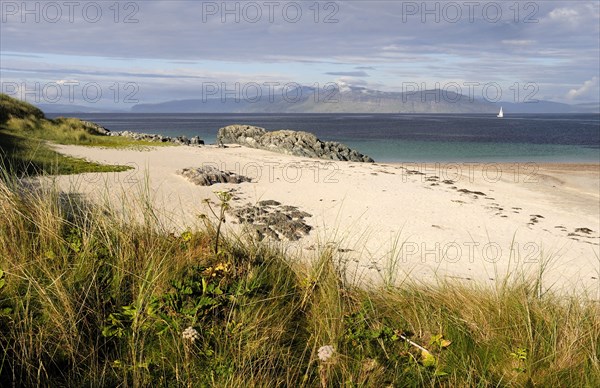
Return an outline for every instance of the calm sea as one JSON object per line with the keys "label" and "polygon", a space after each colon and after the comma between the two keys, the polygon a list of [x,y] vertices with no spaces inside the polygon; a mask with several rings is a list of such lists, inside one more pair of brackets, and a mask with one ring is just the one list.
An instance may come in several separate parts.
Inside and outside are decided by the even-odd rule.
{"label": "calm sea", "polygon": [[600,114],[520,114],[499,119],[492,115],[457,114],[453,115],[403,114],[215,114],[78,114],[71,115],[98,123],[113,131],[131,130],[135,132],[158,133],[171,136],[199,136],[209,143],[214,143],[219,128],[231,124],[248,124],[263,127],[268,130],[287,129],[310,131],[323,140],[340,141],[381,162],[447,162],[470,161],[493,162],[600,162]]}

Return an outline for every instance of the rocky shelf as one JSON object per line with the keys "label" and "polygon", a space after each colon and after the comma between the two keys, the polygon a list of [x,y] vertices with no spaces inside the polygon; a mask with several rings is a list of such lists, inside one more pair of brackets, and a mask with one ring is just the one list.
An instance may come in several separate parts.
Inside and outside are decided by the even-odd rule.
{"label": "rocky shelf", "polygon": [[212,166],[204,166],[199,168],[187,168],[177,171],[177,174],[184,177],[194,184],[202,186],[210,186],[217,183],[231,183],[238,184],[244,182],[251,182],[250,178],[227,171],[222,171]]}
{"label": "rocky shelf", "polygon": [[118,136],[127,137],[136,140],[140,140],[154,142],[168,142],[177,144],[181,145],[194,146],[205,145],[204,141],[197,136],[190,138],[185,137],[187,136],[172,137],[156,134],[138,133],[129,131],[113,132],[109,131],[107,135],[110,136]]}
{"label": "rocky shelf", "polygon": [[257,238],[261,240],[267,237],[279,241],[285,238],[291,241],[296,241],[309,233],[313,228],[304,221],[304,219],[312,216],[308,213],[301,211],[296,206],[282,205],[280,202],[272,200],[259,201],[256,205],[248,204],[244,206],[230,209],[230,213],[235,216],[240,223],[248,225],[255,233]]}
{"label": "rocky shelf", "polygon": [[225,144],[234,143],[250,147],[298,156],[331,160],[342,161],[367,162],[374,162],[373,159],[356,151],[338,142],[322,141],[313,134],[303,131],[281,130],[269,132],[263,128],[247,125],[231,125],[219,129],[217,138],[218,144]]}

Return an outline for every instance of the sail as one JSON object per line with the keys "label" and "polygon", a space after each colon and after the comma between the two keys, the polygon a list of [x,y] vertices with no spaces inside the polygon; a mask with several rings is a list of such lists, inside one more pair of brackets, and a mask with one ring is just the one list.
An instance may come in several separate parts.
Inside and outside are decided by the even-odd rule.
{"label": "sail", "polygon": [[502,106],[500,110],[500,111],[497,116],[497,117],[501,118],[505,115],[503,115],[503,111]]}

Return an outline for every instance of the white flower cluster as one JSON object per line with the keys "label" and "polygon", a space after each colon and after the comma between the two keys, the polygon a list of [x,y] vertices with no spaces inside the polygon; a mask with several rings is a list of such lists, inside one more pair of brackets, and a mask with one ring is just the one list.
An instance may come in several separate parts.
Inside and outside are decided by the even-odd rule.
{"label": "white flower cluster", "polygon": [[200,338],[200,336],[198,332],[194,328],[190,326],[185,329],[182,334],[184,340],[190,340],[188,341],[193,342],[196,340]]}
{"label": "white flower cluster", "polygon": [[321,347],[318,349],[318,356],[320,360],[320,361],[325,362],[329,360],[333,355],[335,351],[333,347],[330,345],[326,345]]}

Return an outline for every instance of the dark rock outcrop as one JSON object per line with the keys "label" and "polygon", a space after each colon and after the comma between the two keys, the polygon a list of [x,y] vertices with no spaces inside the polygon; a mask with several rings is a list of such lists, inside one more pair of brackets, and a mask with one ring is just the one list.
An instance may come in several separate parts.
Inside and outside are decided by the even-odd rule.
{"label": "dark rock outcrop", "polygon": [[238,184],[244,182],[251,182],[250,178],[226,171],[222,171],[212,166],[205,166],[198,168],[185,168],[176,172],[186,178],[191,182],[197,185],[204,186],[210,186],[217,183],[233,183]]}
{"label": "dark rock outcrop", "polygon": [[230,211],[237,219],[241,223],[250,226],[259,240],[261,240],[267,237],[278,241],[284,239],[295,241],[310,233],[312,227],[303,220],[307,217],[312,217],[308,213],[301,211],[296,206],[283,206],[279,202],[271,200],[259,201],[256,205],[247,204],[246,206],[231,209]]}
{"label": "dark rock outcrop", "polygon": [[194,146],[205,145],[204,141],[197,136],[193,137],[189,139],[185,136],[173,137],[156,134],[138,133],[129,131],[113,132],[109,131],[108,136],[116,136],[127,137],[136,140],[148,141],[153,142],[168,142],[177,144],[182,145]]}
{"label": "dark rock outcrop", "polygon": [[100,125],[93,122],[82,120],[80,120],[85,130],[90,133],[94,135],[98,135],[109,136],[111,132],[111,131],[107,129]]}
{"label": "dark rock outcrop", "polygon": [[331,160],[363,162],[375,162],[371,158],[338,142],[322,141],[313,134],[303,131],[281,130],[268,132],[263,128],[247,125],[231,125],[219,129],[217,139],[218,143],[223,144],[234,143],[253,148],[257,148],[276,152],[298,156]]}

